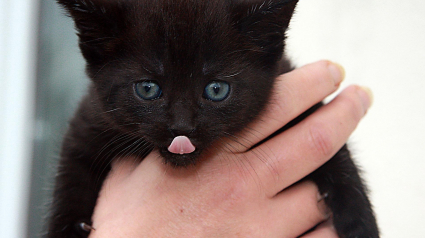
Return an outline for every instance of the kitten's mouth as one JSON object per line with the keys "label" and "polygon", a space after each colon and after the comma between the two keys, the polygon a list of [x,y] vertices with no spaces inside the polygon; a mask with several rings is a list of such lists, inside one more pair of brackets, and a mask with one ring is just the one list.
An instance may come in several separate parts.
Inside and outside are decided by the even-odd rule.
{"label": "kitten's mouth", "polygon": [[176,137],[175,137],[168,148],[168,150],[170,153],[177,154],[181,155],[190,154],[196,150],[196,148],[192,143],[188,137],[184,136],[178,136]]}
{"label": "kitten's mouth", "polygon": [[199,156],[203,149],[196,146],[194,144],[187,136],[176,136],[169,145],[164,147],[160,146],[159,151],[161,155],[164,159],[165,163],[170,163],[174,167],[185,167],[196,164],[199,159]]}

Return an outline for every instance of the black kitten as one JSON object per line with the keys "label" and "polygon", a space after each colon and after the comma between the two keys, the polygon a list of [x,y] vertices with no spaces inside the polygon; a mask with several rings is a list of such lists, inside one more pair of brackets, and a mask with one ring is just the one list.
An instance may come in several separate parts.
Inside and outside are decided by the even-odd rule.
{"label": "black kitten", "polygon": [[[110,168],[111,161],[116,158],[134,155],[142,160],[152,149],[158,149],[165,162],[175,167],[195,164],[208,146],[219,139],[239,132],[258,116],[270,98],[275,78],[291,69],[289,62],[283,56],[285,44],[285,33],[297,1],[287,0],[250,1],[245,0],[57,0],[73,18],[79,35],[81,50],[87,62],[87,72],[91,79],[89,93],[83,100],[64,139],[47,238],[86,237],[88,233],[82,224],[89,224],[101,185]],[[375,238],[379,236],[374,216],[362,182],[345,145],[331,160],[306,178],[316,182],[322,194],[327,194],[326,201],[333,213],[334,223],[340,237],[355,238]],[[287,126],[291,126],[321,106],[317,105]]]}

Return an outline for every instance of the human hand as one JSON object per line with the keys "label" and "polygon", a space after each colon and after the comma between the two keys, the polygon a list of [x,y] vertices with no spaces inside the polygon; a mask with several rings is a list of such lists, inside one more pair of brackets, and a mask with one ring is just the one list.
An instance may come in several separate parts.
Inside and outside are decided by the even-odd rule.
{"label": "human hand", "polygon": [[[327,220],[329,216],[314,184],[307,181],[296,183],[329,160],[341,148],[366,112],[371,102],[371,97],[365,90],[357,86],[348,87],[330,103],[324,106],[301,122],[252,149],[247,149],[263,140],[300,114],[329,95],[337,89],[343,77],[342,71],[329,62],[321,61],[295,70],[279,77],[276,86],[275,95],[267,109],[258,120],[236,138],[217,143],[215,150],[211,150],[206,159],[194,167],[174,169],[164,163],[155,150],[138,165],[130,157],[115,162],[109,175],[105,181],[97,203],[93,217],[93,227],[97,230],[91,231],[90,238],[127,237],[298,237],[316,225]],[[302,238],[338,237],[330,224],[324,223],[321,227]]]}

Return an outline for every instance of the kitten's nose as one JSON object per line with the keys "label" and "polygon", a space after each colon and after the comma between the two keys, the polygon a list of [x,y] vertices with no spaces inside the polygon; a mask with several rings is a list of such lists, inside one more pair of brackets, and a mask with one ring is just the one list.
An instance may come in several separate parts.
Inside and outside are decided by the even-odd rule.
{"label": "kitten's nose", "polygon": [[196,129],[192,127],[180,126],[173,126],[168,129],[173,137],[180,136],[188,136]]}
{"label": "kitten's nose", "polygon": [[188,136],[195,130],[194,121],[194,113],[192,109],[191,103],[186,101],[182,101],[184,102],[180,102],[173,104],[171,110],[170,108],[171,114],[171,120],[169,125],[169,129],[168,129],[173,137],[180,136]]}

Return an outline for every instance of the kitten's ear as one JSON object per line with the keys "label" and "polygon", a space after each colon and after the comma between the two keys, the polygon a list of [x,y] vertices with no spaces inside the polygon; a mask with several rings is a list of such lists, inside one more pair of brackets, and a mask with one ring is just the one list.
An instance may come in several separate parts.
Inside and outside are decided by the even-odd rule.
{"label": "kitten's ear", "polygon": [[259,4],[257,0],[255,4],[250,1],[243,1],[235,6],[234,5],[233,14],[235,25],[241,33],[249,37],[254,43],[262,48],[266,52],[279,54],[283,50],[285,35],[285,33],[288,27],[296,5],[299,0],[263,0]]}
{"label": "kitten's ear", "polygon": [[123,26],[124,11],[122,5],[117,1],[87,0],[56,0],[67,12],[73,19],[78,33],[80,46],[83,55],[89,63],[95,63],[102,60],[107,54],[109,52],[113,51],[117,42],[118,36],[125,26]]}

